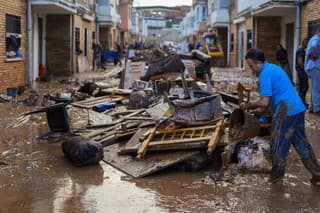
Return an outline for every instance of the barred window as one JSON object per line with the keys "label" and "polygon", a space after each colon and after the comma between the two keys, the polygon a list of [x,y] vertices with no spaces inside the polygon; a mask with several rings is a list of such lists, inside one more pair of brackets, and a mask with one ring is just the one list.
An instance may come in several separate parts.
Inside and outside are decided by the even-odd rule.
{"label": "barred window", "polygon": [[9,58],[21,58],[21,32],[21,17],[16,16],[12,15],[6,14],[6,57]]}

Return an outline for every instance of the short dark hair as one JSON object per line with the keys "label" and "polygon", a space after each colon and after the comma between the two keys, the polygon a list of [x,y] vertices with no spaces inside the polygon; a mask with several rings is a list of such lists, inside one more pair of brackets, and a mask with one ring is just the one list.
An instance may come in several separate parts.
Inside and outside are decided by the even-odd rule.
{"label": "short dark hair", "polygon": [[262,50],[256,49],[249,49],[245,57],[245,59],[250,59],[256,62],[258,61],[265,62],[265,56]]}

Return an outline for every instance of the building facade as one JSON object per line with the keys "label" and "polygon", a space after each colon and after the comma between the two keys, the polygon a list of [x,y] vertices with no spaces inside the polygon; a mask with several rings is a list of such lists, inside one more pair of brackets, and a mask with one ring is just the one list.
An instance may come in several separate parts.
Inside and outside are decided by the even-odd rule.
{"label": "building facade", "polygon": [[229,50],[230,34],[230,26],[229,5],[229,0],[208,0],[207,5],[208,11],[207,22],[207,26],[212,29],[216,31],[219,37],[219,38],[224,54],[223,66],[229,64],[229,53],[228,55]]}
{"label": "building facade", "polygon": [[208,31],[207,22],[207,13],[208,15],[207,6],[207,1],[201,0],[194,0],[190,9],[186,14],[181,23],[181,35],[185,38],[186,42],[196,45],[197,42],[201,40],[201,37],[204,32]]}
{"label": "building facade", "polygon": [[120,3],[120,15],[121,19],[120,32],[120,42],[122,46],[125,46],[126,43],[129,43],[129,41],[132,29],[132,24],[131,20],[133,0],[121,0]]}
{"label": "building facade", "polygon": [[103,48],[110,49],[114,49],[116,48],[115,44],[116,42],[120,42],[120,27],[121,23],[120,12],[120,1],[118,0],[99,0],[97,7],[97,23],[98,39],[100,42]]}
{"label": "building facade", "polygon": [[[298,47],[298,41],[303,33],[299,32],[299,15],[297,15],[298,7],[297,1],[269,0],[259,0],[255,1],[245,0],[231,0],[229,10],[231,22],[230,29],[230,40],[229,49],[230,65],[234,67],[239,67],[244,69],[248,69],[245,62],[245,55],[248,50],[253,47],[261,49],[265,52],[266,58],[270,63],[277,63],[276,58],[276,49],[279,44],[282,44],[286,50],[287,48],[289,62],[295,81],[296,77],[295,70],[295,53]],[[302,19],[302,26],[306,22]],[[301,3],[305,3],[307,1],[301,1]]]}
{"label": "building facade", "polygon": [[[30,0],[30,4],[29,11],[31,19],[30,22],[30,57],[29,77],[31,81],[36,79],[39,75],[39,67],[42,65],[46,67],[46,71],[55,75],[70,75],[81,69],[89,72],[92,59],[92,52],[91,47],[96,35],[95,10],[96,2],[93,0],[62,0],[58,1],[50,0]],[[79,63],[81,63],[81,67],[78,67]]]}
{"label": "building facade", "polygon": [[7,88],[22,86],[26,85],[26,66],[28,58],[26,48],[26,41],[27,31],[26,24],[27,22],[26,17],[27,5],[25,0],[18,0],[14,1],[0,0],[1,7],[0,8],[0,92],[5,94]]}
{"label": "building facade", "polygon": [[301,31],[301,39],[308,37],[309,38],[313,36],[318,28],[320,28],[320,10],[319,6],[320,4],[320,0],[311,0],[303,2],[302,6],[302,10]]}

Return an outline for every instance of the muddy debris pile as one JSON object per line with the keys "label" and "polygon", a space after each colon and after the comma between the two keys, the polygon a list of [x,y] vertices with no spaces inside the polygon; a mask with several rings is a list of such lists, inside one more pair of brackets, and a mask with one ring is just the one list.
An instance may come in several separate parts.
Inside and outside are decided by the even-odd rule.
{"label": "muddy debris pile", "polygon": [[[48,124],[50,131],[42,135],[39,139],[43,139],[57,133],[61,134],[62,149],[66,157],[70,159],[76,166],[95,164],[102,160],[129,175],[135,177],[144,177],[174,165],[188,171],[194,171],[213,164],[222,167],[217,177],[221,178],[228,167],[229,162],[236,158],[245,169],[256,168],[266,169],[268,148],[265,142],[255,137],[269,134],[267,123],[263,127],[258,119],[247,112],[237,109],[239,104],[250,99],[250,89],[242,85],[237,85],[237,93],[220,92],[210,79],[217,74],[210,72],[211,57],[197,50],[188,55],[169,54],[158,48],[154,55],[148,50],[143,51],[158,59],[151,59],[127,57],[125,69],[112,71],[102,77],[90,80],[64,80],[59,83],[70,85],[70,90],[57,93],[49,93],[37,96],[37,106],[44,106],[28,115],[41,112],[46,113]],[[52,102],[46,105],[40,96]],[[24,119],[20,117],[21,123],[25,123]]]}

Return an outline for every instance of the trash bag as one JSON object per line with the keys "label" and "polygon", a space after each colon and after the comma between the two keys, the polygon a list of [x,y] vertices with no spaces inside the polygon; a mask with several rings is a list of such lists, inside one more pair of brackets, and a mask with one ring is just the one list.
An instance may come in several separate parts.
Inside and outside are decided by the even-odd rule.
{"label": "trash bag", "polygon": [[87,165],[98,164],[103,158],[103,148],[101,144],[96,142],[91,141],[88,139],[81,136],[75,136],[77,137],[73,137],[69,140],[63,142],[62,145],[62,150],[65,156],[72,161],[72,163],[76,166],[83,166]]}
{"label": "trash bag", "polygon": [[154,76],[162,75],[170,73],[180,73],[180,72],[185,70],[185,66],[184,64],[179,57],[180,56],[175,55],[171,55],[169,56],[164,58],[150,65],[147,71],[144,76],[141,77],[141,80],[146,81],[148,81]]}
{"label": "trash bag", "polygon": [[146,108],[151,104],[152,104],[155,99],[152,94],[153,93],[147,93],[144,91],[141,90],[137,91],[133,91],[130,95],[129,100],[128,109],[137,109]]}

